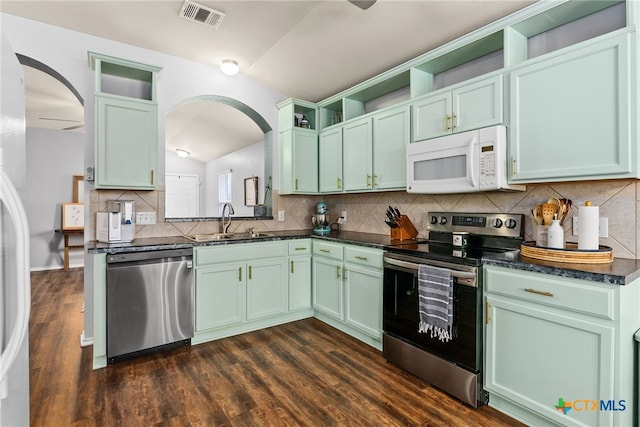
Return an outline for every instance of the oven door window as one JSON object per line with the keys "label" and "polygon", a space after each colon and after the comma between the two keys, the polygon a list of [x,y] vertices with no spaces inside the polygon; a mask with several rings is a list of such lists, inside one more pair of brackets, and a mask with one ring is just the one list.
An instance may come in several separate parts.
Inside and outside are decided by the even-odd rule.
{"label": "oven door window", "polygon": [[409,342],[414,345],[473,371],[478,371],[481,366],[480,354],[481,350],[480,316],[481,292],[479,288],[462,285],[454,283],[454,309],[453,338],[447,342],[439,341],[437,337],[432,337],[428,334],[418,332],[419,326],[419,319],[417,285],[417,274],[386,268],[384,272],[383,327],[385,332]]}

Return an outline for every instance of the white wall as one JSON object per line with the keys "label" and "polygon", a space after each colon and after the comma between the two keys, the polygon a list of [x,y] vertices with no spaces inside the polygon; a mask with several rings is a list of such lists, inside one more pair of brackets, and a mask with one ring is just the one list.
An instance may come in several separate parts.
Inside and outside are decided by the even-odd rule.
{"label": "white wall", "polygon": [[[24,202],[29,224],[31,238],[30,243],[30,261],[32,270],[58,269],[63,267],[63,235],[54,231],[61,228],[61,202],[72,202],[73,175],[83,175],[84,163],[83,152],[86,139],[84,133],[30,128],[26,129],[26,141],[27,155],[26,159],[27,185]],[[81,267],[84,263],[84,251],[77,249],[70,251],[70,267]],[[69,243],[82,243],[82,236],[73,236]]]}
{"label": "white wall", "polygon": [[[218,67],[204,64],[65,29],[2,13],[0,17],[2,28],[15,52],[35,59],[51,67],[65,77],[78,91],[85,100],[85,149],[84,158],[85,167],[94,165],[94,106],[92,101],[94,92],[93,73],[88,64],[87,55],[89,51],[161,67],[158,77],[158,141],[165,141],[165,115],[183,100],[202,95],[219,95],[233,98],[249,106],[264,118],[274,131],[273,152],[278,153],[277,128],[277,104],[286,98],[282,95],[242,74],[231,77],[223,75]],[[83,342],[90,343],[93,337],[93,259],[88,255],[85,259],[85,290],[84,294],[85,316]],[[158,151],[158,177],[163,181],[159,184],[164,188],[165,160],[164,145],[160,144]],[[278,175],[277,156],[274,156],[274,188],[278,188]],[[89,223],[89,216],[94,214],[92,205],[85,219],[85,223]],[[84,194],[90,194],[91,184],[87,182]]]}
{"label": "white wall", "polygon": [[244,205],[244,179],[255,176],[258,176],[258,200],[262,203],[264,196],[264,186],[265,182],[264,173],[264,142],[260,142],[236,151],[206,164],[206,186],[207,196],[205,206],[205,210],[206,216],[219,216],[218,177],[222,171],[232,170],[232,205],[234,208],[234,216],[253,216],[253,206],[248,207]]}

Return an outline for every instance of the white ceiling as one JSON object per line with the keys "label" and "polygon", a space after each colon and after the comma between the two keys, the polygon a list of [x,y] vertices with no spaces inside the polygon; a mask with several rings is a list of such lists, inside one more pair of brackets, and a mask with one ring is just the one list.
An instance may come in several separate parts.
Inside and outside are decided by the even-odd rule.
{"label": "white ceiling", "polygon": [[[532,3],[532,0],[379,0],[367,10],[362,10],[344,0],[295,0],[221,1],[197,0],[199,4],[227,14],[218,29],[178,17],[183,0],[104,1],[100,0],[62,1],[0,0],[0,10],[7,13],[217,66],[223,58],[233,58],[239,62],[240,72],[287,96],[317,102]],[[198,116],[207,116],[201,109]]]}

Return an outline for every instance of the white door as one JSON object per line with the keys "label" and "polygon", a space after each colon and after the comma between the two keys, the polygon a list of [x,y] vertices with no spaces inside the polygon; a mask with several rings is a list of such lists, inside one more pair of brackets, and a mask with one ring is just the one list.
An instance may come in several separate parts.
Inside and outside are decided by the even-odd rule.
{"label": "white door", "polygon": [[24,82],[22,69],[4,33],[2,32],[0,81],[2,93],[0,111],[0,426],[29,425],[29,373],[28,322],[30,310],[29,232],[19,190],[25,186],[25,162],[26,156],[25,133]]}
{"label": "white door", "polygon": [[199,217],[199,177],[196,175],[165,174],[166,197],[165,216],[168,218],[176,218]]}

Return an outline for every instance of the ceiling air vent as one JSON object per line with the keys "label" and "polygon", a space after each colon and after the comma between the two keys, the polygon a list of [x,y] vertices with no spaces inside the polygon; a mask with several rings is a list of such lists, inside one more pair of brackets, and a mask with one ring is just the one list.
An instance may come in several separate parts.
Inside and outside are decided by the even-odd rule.
{"label": "ceiling air vent", "polygon": [[209,8],[187,0],[184,3],[180,11],[179,16],[186,19],[211,26],[215,29],[219,27],[226,15],[225,13]]}

